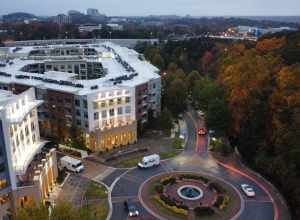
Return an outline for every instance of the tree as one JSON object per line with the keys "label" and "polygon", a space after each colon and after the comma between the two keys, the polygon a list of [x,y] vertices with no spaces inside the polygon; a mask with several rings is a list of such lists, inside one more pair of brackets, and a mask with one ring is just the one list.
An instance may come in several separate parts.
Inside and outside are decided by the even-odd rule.
{"label": "tree", "polygon": [[173,127],[172,115],[170,111],[166,108],[161,112],[161,114],[159,118],[160,125],[163,130],[168,131],[172,129]]}
{"label": "tree", "polygon": [[188,89],[191,90],[194,88],[196,81],[200,80],[201,78],[201,77],[198,71],[194,70],[195,71],[190,72],[187,77],[186,79],[187,83]]}
{"label": "tree", "polygon": [[206,124],[208,128],[214,130],[216,135],[220,137],[224,137],[228,134],[227,132],[230,125],[230,116],[229,112],[227,108],[227,105],[224,99],[222,99],[216,98],[209,101],[208,106],[208,110],[205,119]]}
{"label": "tree", "polygon": [[154,65],[160,69],[161,70],[163,70],[165,67],[165,62],[161,55],[158,53],[156,53],[153,57],[151,61],[153,65]]}
{"label": "tree", "polygon": [[46,206],[42,204],[41,204],[37,207],[27,207],[21,208],[17,210],[16,216],[13,217],[13,220],[47,220],[49,217],[49,212]]}
{"label": "tree", "polygon": [[172,113],[176,115],[183,112],[186,108],[187,102],[187,89],[186,85],[182,79],[176,79],[172,81],[169,87],[170,88],[167,88],[165,97],[166,101],[166,106]]}

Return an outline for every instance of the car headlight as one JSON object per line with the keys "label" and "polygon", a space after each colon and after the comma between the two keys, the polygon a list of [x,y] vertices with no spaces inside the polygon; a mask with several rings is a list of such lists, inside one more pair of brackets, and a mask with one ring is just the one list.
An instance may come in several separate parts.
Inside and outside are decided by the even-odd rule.
{"label": "car headlight", "polygon": [[134,212],[137,214],[135,215],[139,215],[139,212],[138,211]]}
{"label": "car headlight", "polygon": [[131,218],[133,215],[133,213],[130,212],[129,215]]}

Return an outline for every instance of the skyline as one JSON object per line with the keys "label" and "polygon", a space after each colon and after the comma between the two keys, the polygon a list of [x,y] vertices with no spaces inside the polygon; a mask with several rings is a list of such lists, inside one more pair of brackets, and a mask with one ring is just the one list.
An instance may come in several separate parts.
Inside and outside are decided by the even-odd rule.
{"label": "skyline", "polygon": [[[182,16],[186,15],[197,16],[295,16],[300,15],[300,2],[296,0],[287,0],[283,2],[274,2],[271,0],[266,0],[262,2],[259,0],[247,0],[242,2],[238,0],[229,0],[223,5],[216,7],[219,3],[220,0],[212,0],[203,4],[204,1],[199,2],[199,0],[167,0],[163,2],[157,0],[153,0],[150,2],[146,2],[141,6],[140,1],[136,0],[129,0],[126,2],[121,2],[118,0],[112,0],[109,2],[97,2],[97,0],[76,1],[68,0],[60,0],[44,1],[42,6],[38,0],[30,0],[20,2],[19,0],[3,0],[3,3],[0,9],[0,14],[3,15],[15,12],[26,12],[41,16],[49,16],[61,13],[67,13],[68,10],[77,10],[81,12],[85,12],[87,8],[97,8],[101,14],[103,13],[109,16],[136,16],[159,15],[177,15]],[[133,7],[138,5],[141,7]]]}

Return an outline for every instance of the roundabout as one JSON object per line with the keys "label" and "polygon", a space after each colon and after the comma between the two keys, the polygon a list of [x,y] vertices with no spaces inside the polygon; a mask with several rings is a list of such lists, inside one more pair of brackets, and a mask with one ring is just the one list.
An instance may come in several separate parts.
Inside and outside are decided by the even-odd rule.
{"label": "roundabout", "polygon": [[218,219],[230,219],[238,213],[240,209],[241,201],[237,192],[229,185],[225,181],[201,174],[192,172],[171,172],[155,176],[149,179],[142,184],[139,190],[139,198],[146,209],[152,213],[156,213],[156,217],[159,219],[177,220],[182,219],[199,219],[204,217],[211,220]]}

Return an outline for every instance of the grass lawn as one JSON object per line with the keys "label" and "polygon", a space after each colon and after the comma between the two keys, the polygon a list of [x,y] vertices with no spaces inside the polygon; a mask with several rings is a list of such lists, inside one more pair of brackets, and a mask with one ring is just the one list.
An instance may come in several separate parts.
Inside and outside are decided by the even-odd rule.
{"label": "grass lawn", "polygon": [[143,156],[138,156],[128,159],[122,160],[116,164],[116,167],[123,168],[128,168],[132,167],[137,166],[138,162],[140,162],[142,160]]}
{"label": "grass lawn", "polygon": [[84,207],[93,219],[105,220],[108,214],[109,208],[107,191],[105,187],[102,185],[92,182],[89,185],[85,194],[85,196],[87,203]]}
{"label": "grass lawn", "polygon": [[160,152],[159,154],[161,159],[166,159],[176,156],[182,152],[181,150],[170,150],[172,151]]}
{"label": "grass lawn", "polygon": [[107,198],[107,192],[106,188],[102,185],[92,182],[89,185],[85,194],[86,199],[88,200],[99,199],[103,199]]}

